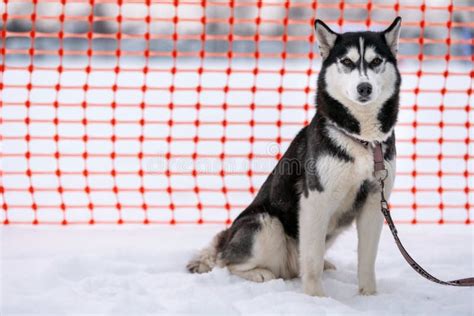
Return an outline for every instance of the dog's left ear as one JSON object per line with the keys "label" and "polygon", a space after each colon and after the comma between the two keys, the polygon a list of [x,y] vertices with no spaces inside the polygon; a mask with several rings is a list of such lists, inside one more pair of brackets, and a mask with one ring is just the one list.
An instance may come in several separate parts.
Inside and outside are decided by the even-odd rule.
{"label": "dog's left ear", "polygon": [[325,23],[318,19],[316,19],[314,25],[316,33],[317,42],[318,44],[321,57],[324,59],[328,56],[330,51],[334,45],[338,36],[338,34],[331,30]]}
{"label": "dog's left ear", "polygon": [[396,56],[398,51],[398,45],[401,27],[401,17],[397,17],[392,23],[386,30],[382,32],[387,43],[393,55]]}

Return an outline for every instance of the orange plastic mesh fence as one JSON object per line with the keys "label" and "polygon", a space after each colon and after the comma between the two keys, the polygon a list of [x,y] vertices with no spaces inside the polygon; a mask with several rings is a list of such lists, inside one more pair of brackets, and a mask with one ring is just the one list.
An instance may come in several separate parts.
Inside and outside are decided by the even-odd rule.
{"label": "orange plastic mesh fence", "polygon": [[320,66],[313,30],[314,17],[320,18],[337,31],[386,28],[397,15],[403,16],[399,63],[403,78],[400,119],[397,129],[398,173],[391,204],[396,222],[417,223],[471,223],[474,202],[473,125],[473,7],[466,1],[370,1],[363,3],[347,1],[47,1],[4,1],[1,5],[2,172],[0,221],[4,224],[191,223],[229,223],[251,200],[298,130],[308,123],[314,113],[315,82]]}

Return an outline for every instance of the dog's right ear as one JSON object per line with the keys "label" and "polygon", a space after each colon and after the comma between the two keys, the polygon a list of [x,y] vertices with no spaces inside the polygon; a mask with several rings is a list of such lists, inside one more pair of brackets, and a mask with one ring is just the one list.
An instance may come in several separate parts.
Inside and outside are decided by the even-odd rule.
{"label": "dog's right ear", "polygon": [[328,56],[330,51],[334,45],[337,38],[338,34],[331,30],[325,23],[318,19],[316,19],[314,25],[316,33],[316,36],[318,44],[321,57],[324,59]]}

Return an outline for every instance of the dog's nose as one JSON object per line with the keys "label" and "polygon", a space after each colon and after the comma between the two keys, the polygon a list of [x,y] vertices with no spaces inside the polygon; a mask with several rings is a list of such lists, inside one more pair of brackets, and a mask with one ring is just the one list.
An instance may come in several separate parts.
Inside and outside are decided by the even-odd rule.
{"label": "dog's nose", "polygon": [[370,83],[365,83],[367,82],[363,83],[362,83],[357,86],[357,90],[359,94],[363,97],[367,97],[371,94],[372,90],[372,87]]}

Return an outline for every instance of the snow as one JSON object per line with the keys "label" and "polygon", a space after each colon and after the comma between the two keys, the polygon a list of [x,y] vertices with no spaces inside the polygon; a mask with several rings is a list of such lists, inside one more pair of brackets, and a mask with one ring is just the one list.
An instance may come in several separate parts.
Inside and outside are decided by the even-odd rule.
{"label": "snow", "polygon": [[[35,314],[45,315],[97,313],[106,314],[220,314],[224,315],[249,314],[385,314],[474,315],[474,289],[442,286],[430,282],[417,275],[406,263],[398,251],[387,226],[383,230],[377,263],[378,295],[369,297],[357,294],[356,238],[354,228],[345,233],[329,251],[328,257],[337,267],[337,271],[325,271],[323,278],[328,298],[315,298],[303,295],[299,279],[284,281],[280,279],[261,284],[252,283],[231,275],[224,269],[215,269],[210,273],[199,275],[186,273],[185,267],[187,260],[215,234],[222,226],[132,226],[57,227],[5,226],[1,228],[1,275],[0,315]],[[399,225],[400,237],[413,257],[430,272],[441,278],[452,279],[474,275],[474,232],[471,226],[443,225]]]}

